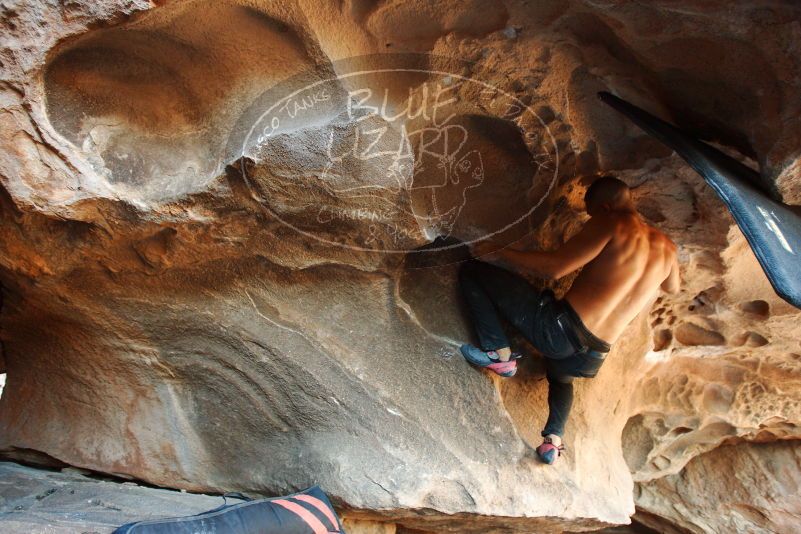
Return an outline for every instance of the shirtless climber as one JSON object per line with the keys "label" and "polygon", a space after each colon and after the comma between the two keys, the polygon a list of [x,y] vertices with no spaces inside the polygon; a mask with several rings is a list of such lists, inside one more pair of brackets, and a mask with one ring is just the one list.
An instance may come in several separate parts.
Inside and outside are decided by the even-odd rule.
{"label": "shirtless climber", "polygon": [[542,434],[544,441],[536,450],[542,462],[552,464],[563,450],[562,435],[572,405],[574,377],[592,378],[596,375],[611,345],[641,310],[652,304],[660,288],[669,293],[677,293],[680,283],[676,247],[668,237],[642,220],[637,212],[628,187],[622,181],[610,176],[598,178],[585,193],[586,210],[591,217],[581,231],[556,251],[522,251],[499,249],[499,245],[485,241],[473,246],[473,256],[496,261],[543,278],[554,280],[583,268],[562,300],[558,300],[550,290],[537,291],[520,276],[497,266],[473,260],[464,264],[460,272],[460,282],[480,344],[480,348],[467,344],[461,347],[462,354],[473,365],[489,369],[504,377],[514,376],[520,354],[513,353],[500,321],[499,314],[510,323],[544,355],[549,390],[548,394],[549,416]]}

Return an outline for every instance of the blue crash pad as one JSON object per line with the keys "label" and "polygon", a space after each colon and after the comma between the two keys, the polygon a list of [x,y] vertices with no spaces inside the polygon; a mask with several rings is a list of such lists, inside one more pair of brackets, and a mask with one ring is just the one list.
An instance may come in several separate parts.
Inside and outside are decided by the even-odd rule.
{"label": "blue crash pad", "polygon": [[638,107],[607,92],[599,92],[598,98],[623,114],[645,131],[673,149],[695,169],[716,192],[726,205],[743,233],[777,294],[792,305],[801,308],[801,237],[801,217],[785,205],[770,198],[755,186],[760,177],[757,172],[709,145],[685,133],[681,130]]}
{"label": "blue crash pad", "polygon": [[315,486],[304,491],[283,497],[255,500],[234,504],[225,504],[213,510],[192,516],[150,520],[126,524],[115,530],[113,534],[345,534],[341,524],[325,493],[319,487]]}

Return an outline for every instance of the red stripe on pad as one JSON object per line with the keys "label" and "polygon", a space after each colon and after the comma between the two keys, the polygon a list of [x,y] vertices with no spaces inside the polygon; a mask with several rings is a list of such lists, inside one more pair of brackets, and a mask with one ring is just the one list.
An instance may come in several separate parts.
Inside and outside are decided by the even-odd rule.
{"label": "red stripe on pad", "polygon": [[336,517],[329,507],[324,502],[317,498],[310,495],[302,494],[291,498],[305,502],[313,506],[325,515],[329,521],[333,530],[338,531],[338,522]]}
{"label": "red stripe on pad", "polygon": [[270,502],[281,506],[294,513],[310,526],[314,534],[328,534],[328,529],[324,526],[320,520],[304,507],[294,502],[281,499],[272,501]]}

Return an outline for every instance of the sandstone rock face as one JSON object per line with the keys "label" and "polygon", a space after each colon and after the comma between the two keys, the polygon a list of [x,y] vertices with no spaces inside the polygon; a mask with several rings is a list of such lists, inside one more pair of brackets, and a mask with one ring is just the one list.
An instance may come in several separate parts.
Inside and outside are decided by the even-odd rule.
{"label": "sandstone rock face", "polygon": [[[723,531],[736,532],[794,532],[798,527],[799,502],[797,497],[799,489],[799,448],[791,441],[777,441],[770,443],[753,442],[722,446],[693,458],[679,474],[667,476],[643,487],[637,498],[640,507],[663,518],[659,520],[645,513],[639,516],[640,520],[659,529],[664,528],[664,519],[668,520],[678,529],[691,532]],[[709,484],[710,474],[728,481],[724,484]],[[728,513],[720,514],[721,506]]]}
{"label": "sandstone rock face", "polygon": [[[0,462],[0,485],[2,496],[0,500],[0,528],[6,534],[29,534],[90,532],[109,534],[122,524],[135,521],[196,514],[221,506],[225,502],[220,496],[198,495],[177,491],[144,487],[132,482],[122,482],[91,477],[89,473],[69,467],[58,470],[39,470],[7,462]],[[239,501],[230,498],[229,504]]]}
{"label": "sandstone rock face", "polygon": [[[595,99],[595,92],[607,89],[735,152],[761,168],[766,191],[799,206],[801,9],[789,3],[562,1],[156,1],[2,2],[0,54],[0,259],[2,360],[8,379],[0,401],[0,448],[10,457],[44,458],[175,488],[212,492],[238,490],[273,495],[320,483],[349,519],[377,532],[496,532],[594,529],[635,519],[666,532],[790,531],[801,521],[797,493],[801,406],[799,313],[776,296],[722,203],[683,162]],[[663,298],[631,324],[595,379],[579,382],[564,462],[545,468],[532,455],[547,414],[542,364],[532,351],[514,380],[501,381],[468,367],[455,348],[472,334],[461,309],[454,274],[466,252],[455,244],[487,235],[540,247],[557,247],[581,227],[583,189],[596,172],[616,172],[633,187],[643,216],[679,244],[684,284],[681,294]]]}

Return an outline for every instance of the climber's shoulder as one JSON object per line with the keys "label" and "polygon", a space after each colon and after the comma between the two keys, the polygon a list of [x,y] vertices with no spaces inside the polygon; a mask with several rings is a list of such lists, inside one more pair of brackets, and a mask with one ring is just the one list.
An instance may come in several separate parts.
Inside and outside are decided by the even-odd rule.
{"label": "climber's shoulder", "polygon": [[636,243],[642,244],[647,243],[651,250],[658,249],[663,256],[672,257],[676,255],[676,245],[666,234],[645,222],[637,213],[617,212],[593,218],[597,224],[605,226],[612,234],[612,242],[624,247],[632,246]]}
{"label": "climber's shoulder", "polygon": [[[667,265],[671,265],[677,257],[677,245],[671,240],[669,236],[657,228],[643,223],[645,228],[645,233],[647,237],[649,256],[653,261]],[[661,259],[661,262],[656,259]]]}
{"label": "climber's shoulder", "polygon": [[648,233],[649,241],[654,245],[661,246],[667,254],[675,255],[677,250],[676,245],[669,236],[657,228],[646,224]]}
{"label": "climber's shoulder", "polygon": [[648,224],[637,212],[614,212],[605,216],[608,220],[607,224],[612,225],[616,232],[623,234],[641,234],[655,240],[663,241],[667,243],[672,243],[669,237],[657,228]]}
{"label": "climber's shoulder", "polygon": [[604,229],[613,235],[613,237],[626,237],[646,231],[647,225],[644,226],[642,222],[635,214],[615,212],[592,216],[587,225],[592,224]]}

